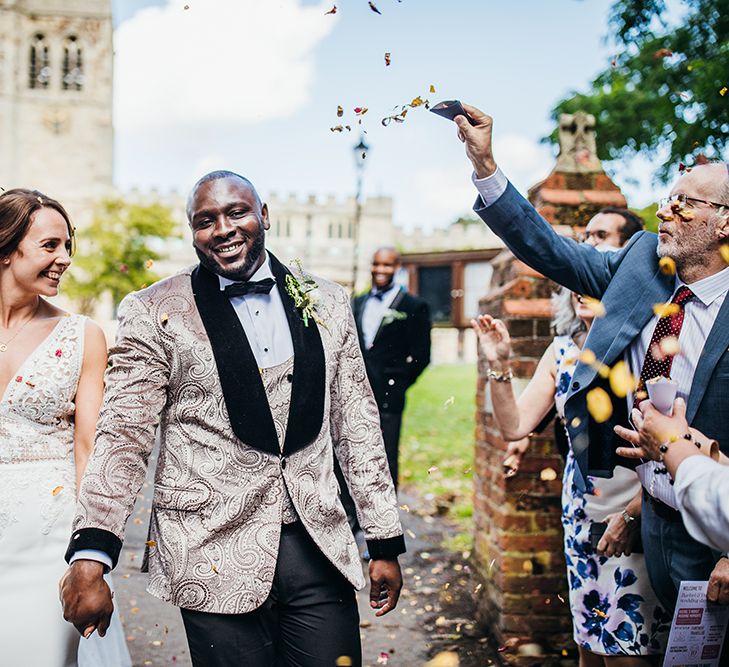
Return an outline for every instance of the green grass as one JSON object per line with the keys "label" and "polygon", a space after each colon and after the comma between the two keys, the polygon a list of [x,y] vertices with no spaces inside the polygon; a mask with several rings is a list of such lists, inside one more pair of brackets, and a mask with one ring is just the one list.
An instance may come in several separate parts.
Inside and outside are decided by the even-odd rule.
{"label": "green grass", "polygon": [[456,550],[465,550],[471,545],[472,487],[474,450],[476,367],[471,364],[430,366],[408,392],[401,439],[400,464],[400,483],[419,497],[422,507],[417,509],[446,516],[457,524],[459,532],[446,541],[447,545]]}

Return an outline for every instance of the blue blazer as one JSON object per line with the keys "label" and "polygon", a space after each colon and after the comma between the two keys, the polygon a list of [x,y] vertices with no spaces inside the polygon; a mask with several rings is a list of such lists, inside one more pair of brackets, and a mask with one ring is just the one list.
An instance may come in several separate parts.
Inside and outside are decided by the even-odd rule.
{"label": "blue blazer", "polygon": [[[603,364],[612,365],[622,359],[627,348],[652,317],[654,304],[670,300],[676,280],[659,272],[656,234],[645,232],[637,233],[625,248],[618,252],[603,253],[590,246],[556,234],[550,225],[510,183],[503,195],[492,206],[484,207],[480,196],[473,209],[506,244],[516,257],[547,277],[575,292],[600,299],[607,310],[605,317],[595,319],[585,344]],[[697,366],[687,404],[687,416],[689,423],[710,437],[718,440],[724,454],[729,454],[729,297],[724,302],[706,341]],[[606,387],[606,383],[591,366],[578,363],[566,401],[566,422],[575,455],[582,473],[609,478],[616,464],[631,466],[629,462],[616,456],[614,449],[622,443],[613,432],[613,425],[627,422],[627,400],[613,397],[613,417],[603,424],[596,424],[587,411],[586,393],[597,386]]]}

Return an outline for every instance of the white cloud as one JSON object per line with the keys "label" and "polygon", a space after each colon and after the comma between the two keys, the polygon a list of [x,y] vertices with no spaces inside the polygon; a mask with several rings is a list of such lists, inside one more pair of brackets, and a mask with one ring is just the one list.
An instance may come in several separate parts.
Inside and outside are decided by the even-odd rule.
{"label": "white cloud", "polygon": [[121,131],[177,126],[192,127],[220,123],[246,124],[289,116],[306,104],[314,76],[314,49],[334,27],[337,17],[323,14],[332,3],[326,0],[317,5],[302,6],[301,0],[235,0],[169,0],[165,6],[144,9],[119,26],[115,33],[115,127]]}

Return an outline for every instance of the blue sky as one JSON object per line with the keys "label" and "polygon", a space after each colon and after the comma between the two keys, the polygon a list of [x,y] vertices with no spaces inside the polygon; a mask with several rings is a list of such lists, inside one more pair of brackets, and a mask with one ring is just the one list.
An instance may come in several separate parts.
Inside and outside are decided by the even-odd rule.
{"label": "blue sky", "polygon": [[[366,0],[312,1],[287,0],[114,0],[117,80],[115,107],[116,143],[115,180],[122,189],[132,187],[187,190],[198,175],[214,168],[231,168],[250,177],[264,196],[269,192],[347,196],[354,190],[353,145],[359,140],[356,132],[333,134],[329,127],[354,120],[353,106],[368,107],[363,126],[370,148],[365,175],[365,193],[391,195],[395,201],[395,222],[407,228],[444,226],[469,209],[473,199],[469,165],[452,124],[420,108],[411,110],[404,124],[382,127],[380,119],[419,94],[436,101],[457,98],[474,104],[495,117],[496,159],[522,191],[547,174],[553,163],[552,149],[538,142],[552,127],[548,110],[567,91],[583,88],[613,57],[605,40],[610,0],[374,0],[383,15],[372,13]],[[650,188],[651,166],[633,164],[630,175],[626,166],[612,165],[615,177],[633,205],[644,206],[658,195]],[[335,117],[338,104],[347,110],[343,119]],[[335,15],[323,16],[334,3],[339,8]],[[627,176],[639,178],[643,185],[630,185]],[[391,66],[385,67],[384,52],[391,52]],[[437,93],[427,94],[432,83]]]}

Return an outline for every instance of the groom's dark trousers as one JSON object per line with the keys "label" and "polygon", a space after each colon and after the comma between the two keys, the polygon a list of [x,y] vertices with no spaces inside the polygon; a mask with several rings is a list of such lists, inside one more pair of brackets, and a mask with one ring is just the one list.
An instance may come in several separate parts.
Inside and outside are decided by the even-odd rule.
{"label": "groom's dark trousers", "polygon": [[261,607],[247,614],[215,614],[181,609],[194,667],[333,667],[341,656],[349,656],[354,667],[361,667],[361,646],[359,632],[359,614],[353,587],[320,552],[300,522],[283,526],[272,590],[270,595]]}

